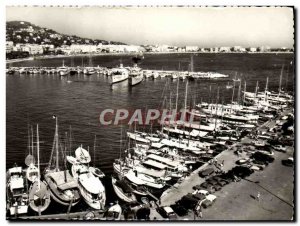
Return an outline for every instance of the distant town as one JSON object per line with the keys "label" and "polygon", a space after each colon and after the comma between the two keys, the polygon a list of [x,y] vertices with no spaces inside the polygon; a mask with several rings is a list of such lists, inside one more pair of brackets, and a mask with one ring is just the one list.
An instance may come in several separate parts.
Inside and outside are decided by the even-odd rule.
{"label": "distant town", "polygon": [[188,52],[209,53],[258,53],[281,52],[293,52],[295,49],[286,47],[276,48],[272,48],[268,46],[252,47],[235,46],[209,47],[211,48],[195,46],[180,46],[160,45],[156,44],[152,45],[128,45],[124,43],[94,39],[82,38],[75,36],[60,34],[50,29],[40,27],[24,21],[12,21],[6,23],[6,59],[14,59],[48,55],[65,55],[69,56],[83,54],[102,54],[109,53],[132,54],[155,53],[184,53]]}

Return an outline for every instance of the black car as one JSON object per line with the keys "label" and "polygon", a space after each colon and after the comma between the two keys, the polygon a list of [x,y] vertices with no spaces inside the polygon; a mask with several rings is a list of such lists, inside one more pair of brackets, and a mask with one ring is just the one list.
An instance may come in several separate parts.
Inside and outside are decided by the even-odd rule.
{"label": "black car", "polygon": [[198,202],[198,199],[197,199],[190,194],[184,196],[176,203],[182,206],[187,209],[194,209]]}
{"label": "black car", "polygon": [[282,165],[289,166],[287,167],[292,167],[294,165],[294,161],[293,158],[287,158],[289,159],[282,160]]}
{"label": "black car", "polygon": [[218,184],[217,184],[213,186],[216,192],[217,191],[218,191],[222,189],[222,188],[223,187]]}
{"label": "black car", "polygon": [[222,187],[226,185],[227,183],[228,185],[227,181],[223,180],[220,181],[219,180],[217,185],[221,186]]}
{"label": "black car", "polygon": [[199,172],[199,176],[201,177],[205,177],[210,175],[214,173],[214,169],[212,168],[208,168],[204,170]]}
{"label": "black car", "polygon": [[208,178],[210,179],[206,180],[207,183],[212,185],[216,185],[218,182],[219,181],[212,179],[214,178]]}
{"label": "black car", "polygon": [[175,212],[172,207],[159,207],[156,209],[159,214],[164,218],[167,218],[171,220],[176,220],[177,218],[177,216]]}
{"label": "black car", "polygon": [[268,155],[261,152],[255,152],[255,153],[251,155],[251,159],[252,157],[255,161],[256,160],[264,162],[272,163],[274,160],[274,158]]}
{"label": "black car", "polygon": [[170,206],[178,216],[183,217],[181,216],[186,216],[188,214],[188,210],[183,206],[176,204],[174,204]]}
{"label": "black car", "polygon": [[254,171],[248,168],[249,167],[241,166],[237,166],[233,168],[232,171],[235,176],[242,178],[244,178],[251,175]]}

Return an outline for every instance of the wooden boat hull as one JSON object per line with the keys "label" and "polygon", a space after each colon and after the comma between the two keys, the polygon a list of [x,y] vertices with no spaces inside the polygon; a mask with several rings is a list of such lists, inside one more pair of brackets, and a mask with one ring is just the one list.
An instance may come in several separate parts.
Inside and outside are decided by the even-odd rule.
{"label": "wooden boat hull", "polygon": [[51,198],[50,191],[47,185],[44,181],[40,181],[40,187],[39,189],[39,184],[37,180],[35,183],[31,185],[29,195],[29,205],[33,211],[34,210],[36,212],[42,212],[46,210],[49,206],[51,202]]}
{"label": "wooden boat hull", "polygon": [[[50,191],[51,198],[56,202],[62,205],[67,206],[71,205],[74,206],[78,203],[80,199],[80,195],[78,190],[68,190],[68,191],[73,193],[73,197],[71,198],[72,197],[64,194],[66,193],[61,193],[58,189],[56,185],[50,178],[45,175],[45,179],[47,184],[48,184]],[[72,201],[72,205],[71,203]]]}
{"label": "wooden boat hull", "polygon": [[113,188],[117,196],[122,200],[128,203],[135,202],[136,200],[136,198],[134,194],[132,194],[129,196],[125,194],[124,193],[121,188],[119,188],[116,184],[117,180],[116,179],[112,177],[112,182]]}

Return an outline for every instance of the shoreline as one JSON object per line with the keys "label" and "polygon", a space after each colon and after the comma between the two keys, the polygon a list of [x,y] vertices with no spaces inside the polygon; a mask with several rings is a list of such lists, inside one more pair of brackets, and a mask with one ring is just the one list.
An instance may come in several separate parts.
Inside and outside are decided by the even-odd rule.
{"label": "shoreline", "polygon": [[86,54],[66,55],[48,55],[32,57],[15,59],[6,60],[6,64],[23,62],[26,61],[42,60],[53,59],[65,58],[76,57],[84,57],[93,56],[91,57],[100,56],[126,56],[147,55],[157,55],[178,54],[253,54],[277,54],[275,55],[282,54],[294,54],[294,52],[147,52],[145,53],[100,53]]}

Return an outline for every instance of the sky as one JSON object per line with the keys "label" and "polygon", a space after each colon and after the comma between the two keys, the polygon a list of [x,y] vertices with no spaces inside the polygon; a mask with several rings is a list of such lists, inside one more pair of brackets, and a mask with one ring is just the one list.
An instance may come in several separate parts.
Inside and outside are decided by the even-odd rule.
{"label": "sky", "polygon": [[89,38],[95,38],[110,41],[118,41],[133,45],[152,44],[163,44],[179,46],[194,45],[201,47],[236,46],[253,47],[266,46],[275,47],[293,47],[294,41],[294,29],[293,12],[292,8],[282,7],[201,7],[194,8],[192,7],[133,7],[105,8],[96,6],[92,7],[35,7],[31,6],[27,7],[8,7],[6,9],[6,20],[11,21],[16,20],[27,21],[39,26],[50,28],[58,32],[66,34]]}

